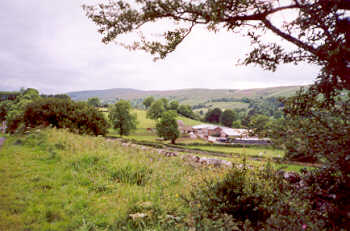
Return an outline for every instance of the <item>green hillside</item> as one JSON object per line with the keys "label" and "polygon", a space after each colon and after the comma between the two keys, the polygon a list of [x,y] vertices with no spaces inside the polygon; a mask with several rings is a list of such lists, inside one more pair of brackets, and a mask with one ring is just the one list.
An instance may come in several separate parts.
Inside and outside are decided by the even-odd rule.
{"label": "green hillside", "polygon": [[[138,110],[136,109],[132,111],[137,114],[137,118],[138,122],[137,129],[155,128],[155,121],[150,119],[146,118],[146,111],[142,110]],[[202,123],[200,121],[196,121],[182,116],[180,116],[176,119],[183,121],[185,125],[192,126],[197,125]]]}
{"label": "green hillside", "polygon": [[98,97],[104,102],[115,102],[116,99],[124,99],[134,101],[142,102],[142,100],[148,96],[153,96],[156,98],[166,97],[170,100],[176,100],[183,104],[188,104],[192,106],[201,103],[206,103],[214,99],[225,98],[239,99],[244,97],[251,98],[279,96],[291,96],[302,86],[284,86],[282,87],[261,88],[240,90],[236,89],[186,89],[163,91],[147,91],[132,89],[114,88],[116,89],[99,90],[72,92],[66,93],[74,100],[86,100],[92,97]]}

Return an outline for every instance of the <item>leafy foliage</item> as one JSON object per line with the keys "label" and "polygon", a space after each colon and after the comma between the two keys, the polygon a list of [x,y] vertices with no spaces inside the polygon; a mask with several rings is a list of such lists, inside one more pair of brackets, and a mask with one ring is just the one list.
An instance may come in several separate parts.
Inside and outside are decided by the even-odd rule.
{"label": "leafy foliage", "polygon": [[337,92],[337,96],[328,99],[318,92],[318,90],[313,87],[308,90],[301,89],[295,97],[285,99],[285,106],[284,110],[286,114],[284,120],[280,120],[279,124],[275,124],[273,136],[278,142],[284,142],[288,152],[285,157],[294,160],[314,161],[319,160],[326,161],[334,165],[347,172],[349,168],[350,152],[350,121],[350,94],[347,92]]}
{"label": "leafy foliage", "polygon": [[178,138],[180,134],[178,128],[176,117],[177,117],[177,113],[174,111],[167,111],[163,113],[160,119],[157,123],[156,126],[157,135],[164,138],[166,140],[171,140],[172,144],[174,144],[176,139]]}
{"label": "leafy foliage", "polygon": [[210,110],[208,111],[205,116],[205,121],[212,123],[219,123],[220,121],[221,116],[222,112],[223,111],[219,108],[214,108],[216,109]]}
{"label": "leafy foliage", "polygon": [[180,105],[177,110],[177,111],[179,114],[184,116],[188,118],[195,119],[196,119],[193,110],[192,112],[192,108],[188,105]]}
{"label": "leafy foliage", "polygon": [[345,193],[349,190],[349,185],[345,181],[341,181],[332,169],[321,169],[309,172],[305,171],[302,176],[294,173],[295,178],[285,178],[282,172],[277,172],[267,164],[264,170],[248,170],[245,165],[240,169],[233,168],[223,177],[206,179],[202,185],[195,187],[190,198],[185,199],[191,206],[191,221],[190,226],[195,226],[197,230],[319,230],[346,230],[349,224],[347,213],[350,211],[348,198]]}
{"label": "leafy foliage", "polygon": [[143,102],[143,104],[146,108],[147,109],[150,107],[155,100],[153,96],[150,96],[146,98]]}
{"label": "leafy foliage", "polygon": [[93,98],[89,98],[87,102],[88,105],[91,106],[97,107],[101,106],[101,102],[99,98],[97,97],[91,97]]}
{"label": "leafy foliage", "polygon": [[36,89],[30,88],[29,88],[25,90],[23,89],[20,93],[20,95],[16,97],[16,99],[12,101],[7,103],[7,107],[8,107],[6,114],[7,128],[8,131],[12,133],[19,129],[24,128],[20,126],[23,126],[23,117],[24,111],[27,105],[32,102],[32,101],[40,98],[39,93]]}
{"label": "leafy foliage", "polygon": [[1,101],[0,104],[0,122],[4,121],[6,120],[6,116],[9,110],[11,103],[11,101],[9,100],[3,100],[5,101]]}
{"label": "leafy foliage", "polygon": [[147,112],[147,118],[153,119],[157,119],[161,117],[163,112],[166,110],[163,101],[159,99],[159,100],[154,101],[151,105]]}
{"label": "leafy foliage", "polygon": [[267,136],[269,128],[270,128],[270,122],[271,122],[269,117],[265,115],[255,115],[250,118],[250,119],[248,127],[249,127],[252,132],[252,135],[262,136],[261,137]]}
{"label": "leafy foliage", "polygon": [[83,102],[79,102],[77,103],[70,100],[55,98],[42,98],[30,102],[25,108],[22,120],[26,127],[51,126],[58,128],[66,128],[75,133],[93,135],[105,135],[109,126],[103,114],[93,107],[89,106]]}
{"label": "leafy foliage", "polygon": [[120,135],[129,135],[132,130],[136,129],[137,121],[137,119],[136,114],[131,114],[131,106],[129,102],[124,100],[120,100],[110,109],[109,118],[112,123],[114,128],[117,129]]}
{"label": "leafy foliage", "polygon": [[170,102],[169,105],[169,110],[172,110],[177,111],[179,107],[179,102],[175,100],[174,100]]}
{"label": "leafy foliage", "polygon": [[230,127],[232,127],[233,121],[235,121],[237,118],[237,116],[234,111],[227,109],[221,114],[220,119],[220,123],[225,126]]}

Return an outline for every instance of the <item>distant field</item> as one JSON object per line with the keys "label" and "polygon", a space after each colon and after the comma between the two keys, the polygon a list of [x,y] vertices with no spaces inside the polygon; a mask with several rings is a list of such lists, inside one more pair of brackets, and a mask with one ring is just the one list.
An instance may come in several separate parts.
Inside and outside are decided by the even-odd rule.
{"label": "distant field", "polygon": [[114,102],[116,98],[130,100],[141,100],[149,96],[153,96],[157,98],[165,97],[172,100],[176,100],[183,104],[193,105],[206,102],[212,99],[223,98],[236,98],[238,99],[244,97],[252,98],[278,96],[292,96],[301,86],[280,86],[282,87],[261,88],[240,90],[238,89],[185,89],[162,91],[147,91],[132,89],[115,89],[99,90],[74,92],[66,93],[74,100],[86,100],[92,97],[98,97],[105,102]]}
{"label": "distant field", "polygon": [[[133,113],[136,113],[138,122],[137,129],[155,128],[155,121],[147,118],[146,115],[147,112],[144,110],[140,110],[135,109],[131,112]],[[190,126],[201,124],[203,122],[193,120],[182,116],[178,116],[177,120],[181,120],[183,121],[185,125]]]}
{"label": "distant field", "polygon": [[[145,141],[160,142],[156,139],[159,139],[155,132],[155,121],[147,118],[146,115],[147,112],[144,110],[133,109],[131,113],[136,113],[137,117],[138,124],[137,125],[137,129],[130,134],[127,138],[132,139],[134,139],[140,141]],[[192,126],[197,125],[202,123],[203,122],[193,120],[182,116],[178,116],[177,120],[182,120],[186,126]],[[116,130],[112,129],[110,129],[109,134],[111,136],[119,136],[119,135]],[[150,128],[153,130],[146,130]]]}
{"label": "distant field", "polygon": [[201,111],[203,112],[201,113],[205,113],[210,109],[219,108],[223,110],[230,109],[232,110],[237,109],[248,108],[249,106],[249,104],[248,103],[238,102],[209,102],[204,105],[207,107],[203,108],[196,109],[194,110],[197,114],[198,113]]}
{"label": "distant field", "polygon": [[243,148],[233,147],[229,147],[213,146],[207,145],[209,146],[186,146],[186,148],[203,150],[204,151],[212,151],[221,152],[229,154],[244,156],[244,155],[251,156],[259,156],[268,158],[277,157],[283,157],[284,155],[284,151],[282,150],[273,149],[268,147],[267,148],[261,147],[251,147]]}

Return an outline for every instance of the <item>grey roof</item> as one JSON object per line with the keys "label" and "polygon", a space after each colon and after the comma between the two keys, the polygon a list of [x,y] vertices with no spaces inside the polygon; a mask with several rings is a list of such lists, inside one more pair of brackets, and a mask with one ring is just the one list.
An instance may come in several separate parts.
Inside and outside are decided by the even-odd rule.
{"label": "grey roof", "polygon": [[212,130],[217,128],[220,126],[208,124],[203,124],[199,125],[193,126],[193,129],[207,129]]}
{"label": "grey roof", "polygon": [[246,129],[234,129],[230,128],[222,127],[223,131],[222,132],[229,136],[241,136],[246,135],[248,134],[248,130]]}

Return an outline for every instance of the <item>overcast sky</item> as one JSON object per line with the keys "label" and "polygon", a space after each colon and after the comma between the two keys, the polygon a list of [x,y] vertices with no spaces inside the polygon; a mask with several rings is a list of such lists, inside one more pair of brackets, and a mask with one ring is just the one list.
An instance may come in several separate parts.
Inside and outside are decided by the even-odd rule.
{"label": "overcast sky", "polygon": [[97,33],[97,28],[85,15],[81,7],[82,4],[91,4],[97,0],[61,0],[57,1],[41,0],[1,0],[0,5],[0,90],[17,90],[23,87],[33,87],[45,93],[63,93],[71,91],[116,88],[131,88],[147,90],[161,90],[191,88],[209,88],[242,89],[263,87],[310,84],[314,81],[318,68],[307,65],[289,66],[282,66],[275,72],[264,71],[260,68],[252,66],[236,67],[237,58],[243,58],[249,50],[249,41],[237,34],[222,32],[215,34],[198,28],[171,54],[164,60],[153,62],[151,55],[141,52],[131,52],[113,44],[106,45],[101,42],[101,35]]}

